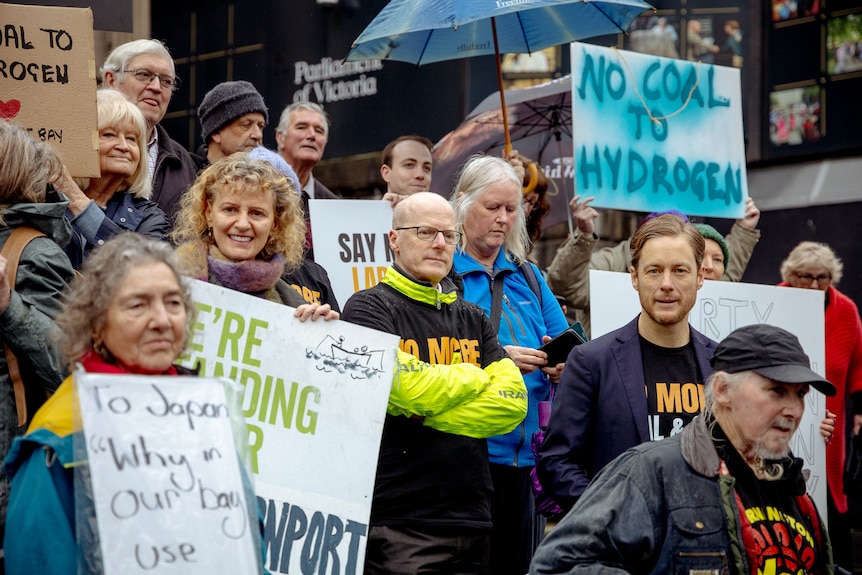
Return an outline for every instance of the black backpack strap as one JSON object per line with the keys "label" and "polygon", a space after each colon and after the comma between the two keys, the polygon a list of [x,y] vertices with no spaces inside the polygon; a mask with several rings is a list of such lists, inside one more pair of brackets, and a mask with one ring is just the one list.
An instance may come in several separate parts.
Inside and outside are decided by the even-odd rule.
{"label": "black backpack strap", "polygon": [[504,276],[500,275],[496,280],[492,278],[492,303],[490,317],[495,333],[499,331],[499,327],[502,308],[502,300],[504,284]]}
{"label": "black backpack strap", "polygon": [[530,262],[525,260],[520,264],[520,268],[530,288],[536,295],[541,309],[543,305],[543,298],[542,291],[534,271],[533,267]]}

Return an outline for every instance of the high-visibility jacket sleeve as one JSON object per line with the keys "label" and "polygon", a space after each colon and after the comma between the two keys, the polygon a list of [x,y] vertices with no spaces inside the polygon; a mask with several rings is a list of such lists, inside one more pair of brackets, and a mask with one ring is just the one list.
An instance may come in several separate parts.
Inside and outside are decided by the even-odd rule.
{"label": "high-visibility jacket sleeve", "polygon": [[426,417],[424,421],[425,425],[440,431],[476,438],[485,438],[510,432],[525,418],[527,411],[527,391],[520,371],[511,359],[507,357],[490,364],[483,370],[490,380],[489,384],[471,401],[460,404],[442,413]]}

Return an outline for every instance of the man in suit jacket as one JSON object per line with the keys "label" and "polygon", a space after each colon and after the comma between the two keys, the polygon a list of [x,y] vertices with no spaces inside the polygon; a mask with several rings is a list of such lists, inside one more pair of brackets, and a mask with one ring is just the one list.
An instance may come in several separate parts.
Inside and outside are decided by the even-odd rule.
{"label": "man in suit jacket", "polygon": [[675,435],[702,409],[703,383],[712,371],[709,361],[716,344],[689,326],[688,318],[703,280],[704,238],[697,229],[677,215],[665,214],[646,221],[637,231],[631,240],[632,255],[631,280],[640,300],[642,312],[624,327],[575,348],[569,357],[557,390],[548,429],[540,452],[538,475],[543,487],[565,511],[571,508],[600,469],[624,451],[641,443]]}

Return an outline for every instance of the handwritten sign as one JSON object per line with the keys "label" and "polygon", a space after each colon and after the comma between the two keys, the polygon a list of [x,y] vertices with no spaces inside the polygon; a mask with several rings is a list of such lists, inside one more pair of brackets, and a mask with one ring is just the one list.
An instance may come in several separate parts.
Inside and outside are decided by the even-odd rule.
{"label": "handwritten sign", "polygon": [[75,376],[91,477],[104,573],[111,574],[206,572],[223,574],[260,573],[259,531],[256,508],[246,497],[230,418],[237,413],[227,400],[222,381],[189,377],[123,376],[75,372]]}
{"label": "handwritten sign", "polygon": [[180,359],[185,366],[198,367],[203,375],[230,378],[244,387],[242,407],[248,430],[248,441],[258,503],[265,515],[266,566],[271,572],[352,574],[362,572],[377,460],[399,337],[339,321],[297,321],[292,308],[195,280],[193,294],[198,315],[188,353]]}
{"label": "handwritten sign", "polygon": [[[718,342],[736,328],[751,324],[764,323],[784,328],[797,336],[811,363],[811,369],[825,376],[824,317],[823,292],[765,285],[718,281],[705,281],[689,317],[690,324],[698,331]],[[595,338],[621,327],[633,319],[641,310],[637,292],[632,288],[630,274],[590,270],[590,298],[592,333]],[[804,417],[790,445],[794,454],[803,459],[805,467],[811,471],[806,487],[820,509],[826,509],[825,445],[818,426],[825,415],[825,396],[812,389],[807,397]]]}
{"label": "handwritten sign", "polygon": [[96,177],[100,176],[98,156],[95,59],[92,10],[83,8],[73,8],[0,4],[3,24],[0,40],[0,120],[10,121],[26,129],[36,139],[47,142],[57,150],[72,175],[78,177]]}
{"label": "handwritten sign", "polygon": [[361,200],[340,200],[336,202],[325,200],[309,200],[309,211],[315,250],[315,261],[326,269],[338,301],[343,305],[353,293],[372,287],[384,277],[386,270],[394,260],[389,244],[388,233],[391,228],[392,210],[389,201]]}
{"label": "handwritten sign", "polygon": [[572,110],[576,191],[583,196],[595,196],[594,206],[647,212],[676,209],[688,214],[734,218],[742,217],[748,192],[743,138],[740,78],[739,69],[659,57],[578,43],[572,43]]}

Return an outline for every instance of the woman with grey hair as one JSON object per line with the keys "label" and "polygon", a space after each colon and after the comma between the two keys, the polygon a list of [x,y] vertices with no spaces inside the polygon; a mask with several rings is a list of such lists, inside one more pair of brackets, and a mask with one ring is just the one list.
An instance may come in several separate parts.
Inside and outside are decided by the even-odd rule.
{"label": "woman with grey hair", "polygon": [[[462,278],[464,298],[479,305],[496,325],[498,339],[523,374],[529,397],[527,415],[524,421],[510,434],[487,439],[494,492],[492,503],[491,574],[522,574],[528,571],[530,559],[544,531],[544,522],[536,516],[530,474],[536,462],[529,439],[539,428],[538,403],[549,399],[551,383],[559,380],[564,364],[547,365],[547,355],[536,348],[568,327],[561,308],[536,267],[527,260],[529,240],[523,208],[523,180],[504,159],[487,156],[475,156],[466,163],[450,199],[455,212],[456,230],[462,233],[460,246],[454,257],[453,269]],[[499,315],[493,314],[495,290]],[[427,229],[418,229],[419,238],[429,234]]]}
{"label": "woman with grey hair", "polygon": [[[90,373],[172,376],[189,372],[175,366],[174,362],[185,348],[193,321],[193,305],[188,284],[181,276],[173,250],[167,242],[152,240],[138,234],[129,233],[117,235],[91,254],[65,298],[65,307],[58,319],[62,349],[68,362]],[[26,436],[16,440],[5,463],[12,481],[8,520],[15,528],[6,532],[6,575],[99,572],[98,546],[86,525],[96,525],[93,507],[81,503],[87,496],[75,492],[82,487],[73,475],[75,441],[80,441],[81,423],[73,415],[76,403],[73,380],[70,375],[36,414]]]}
{"label": "woman with grey hair", "polygon": [[[852,513],[848,513],[848,504],[843,474],[847,450],[847,437],[858,435],[862,426],[862,324],[856,304],[835,287],[843,276],[843,263],[827,244],[804,240],[795,247],[781,265],[782,286],[824,291],[826,378],[837,387],[837,395],[826,398],[827,415],[835,419],[835,434],[826,449],[826,468],[828,488],[828,522],[836,563],[850,566],[852,545],[850,531]],[[850,403],[851,421],[846,420],[848,400]]]}
{"label": "woman with grey hair", "polygon": [[97,92],[100,178],[72,180],[67,174],[54,185],[69,199],[68,214],[74,233],[66,252],[75,269],[79,269],[91,250],[117,234],[129,231],[137,232],[155,239],[164,239],[170,228],[167,216],[150,198],[151,188],[148,172],[146,137],[146,123],[140,110],[121,93],[115,90],[102,89]]}
{"label": "woman with grey hair", "polygon": [[[58,201],[55,193],[49,190],[49,184],[62,170],[62,163],[55,151],[45,143],[37,142],[24,130],[8,122],[0,120],[0,247],[5,246],[13,232],[20,228],[29,227],[45,235],[28,242],[20,256],[15,284],[11,286],[7,279],[7,260],[0,255],[0,338],[8,349],[6,353],[0,350],[0,456],[5,458],[15,437],[25,431],[27,421],[67,374],[58,350],[45,342],[46,335],[55,329],[54,320],[61,307],[60,295],[73,276],[73,271],[61,246],[68,243],[71,231],[64,215],[66,204]],[[0,537],[4,530],[10,483],[8,475],[0,468]],[[9,351],[17,357],[24,389],[15,394],[9,366]]]}

